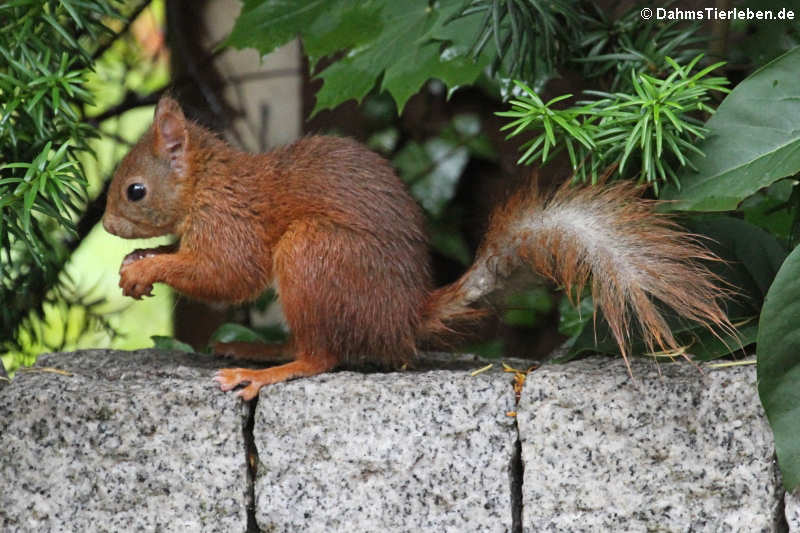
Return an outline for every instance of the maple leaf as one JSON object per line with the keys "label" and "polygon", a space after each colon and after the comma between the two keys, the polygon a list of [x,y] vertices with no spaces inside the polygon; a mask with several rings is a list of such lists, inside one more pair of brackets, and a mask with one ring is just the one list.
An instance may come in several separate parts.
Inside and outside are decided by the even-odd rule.
{"label": "maple leaf", "polygon": [[[481,55],[475,62],[467,54],[467,47],[454,41],[463,31],[465,43],[474,37],[470,22],[450,26],[447,21],[463,7],[461,0],[442,1],[430,6],[428,0],[407,0],[403,2],[338,0],[247,0],[226,43],[238,48],[253,47],[266,54],[297,36],[301,38],[313,68],[321,58],[347,52],[316,75],[323,80],[312,115],[321,110],[333,108],[347,100],[354,99],[359,102],[376,86],[392,95],[400,112],[410,97],[432,78],[440,79],[451,92],[462,85],[473,83],[490,59]],[[444,31],[443,28],[462,31]]]}

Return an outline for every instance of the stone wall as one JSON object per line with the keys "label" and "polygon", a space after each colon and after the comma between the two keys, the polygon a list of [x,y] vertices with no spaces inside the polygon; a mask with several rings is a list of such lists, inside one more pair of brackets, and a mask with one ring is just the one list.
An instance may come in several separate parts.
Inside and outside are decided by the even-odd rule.
{"label": "stone wall", "polygon": [[472,371],[485,363],[465,357],[431,356],[417,370],[393,373],[339,372],[264,388],[256,402],[245,404],[232,394],[218,391],[210,378],[221,362],[208,356],[147,350],[132,352],[95,350],[43,356],[35,369],[18,373],[12,383],[0,386],[0,531],[365,531],[800,531],[800,506],[797,497],[784,498],[769,429],[756,395],[754,366],[701,370],[691,365],[634,361],[634,382],[619,359],[599,358],[542,367],[529,375],[517,400],[512,375],[495,368],[473,375]]}

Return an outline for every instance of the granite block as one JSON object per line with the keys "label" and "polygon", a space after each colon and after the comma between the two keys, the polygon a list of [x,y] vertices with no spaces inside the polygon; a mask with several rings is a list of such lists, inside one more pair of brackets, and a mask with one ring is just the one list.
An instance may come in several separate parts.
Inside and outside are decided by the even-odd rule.
{"label": "granite block", "polygon": [[785,516],[789,533],[800,533],[800,494],[798,490],[793,493],[787,492],[784,499],[785,511]]}
{"label": "granite block", "polygon": [[507,413],[515,408],[510,374],[494,371],[472,376],[468,371],[437,371],[373,374],[342,372],[262,388],[256,412],[254,438],[259,455],[255,489],[257,525],[264,531],[278,532],[473,531],[510,531],[512,526],[513,475],[517,436],[514,418]]}
{"label": "granite block", "polygon": [[[41,357],[37,370],[22,373],[0,390],[0,531],[252,531],[256,525],[263,531],[767,531],[800,531],[800,497],[784,497],[774,457],[772,436],[757,397],[754,366],[699,371],[693,366],[634,361],[635,384],[619,359],[594,358],[563,365],[545,366],[528,376],[519,407],[515,407],[510,375],[494,370],[471,377],[469,371],[484,363],[467,356],[429,355],[411,372],[382,373],[338,372],[264,388],[257,403],[252,434],[242,428],[252,406],[218,390],[211,380],[214,369],[227,364],[213,357],[148,350],[133,352],[93,350]],[[254,512],[249,516],[246,508],[251,488],[246,461],[246,440],[258,451]]]}
{"label": "granite block", "polygon": [[528,376],[518,410],[524,472],[522,530],[531,532],[548,531],[775,531],[780,529],[783,494],[774,455],[773,438],[757,396],[754,365],[701,371],[689,364],[657,364],[650,360],[634,360],[632,382],[621,359],[593,358],[564,365],[545,366]]}
{"label": "granite block", "polygon": [[13,382],[0,390],[0,530],[5,532],[26,531],[245,531],[247,526],[247,470],[243,428],[247,410],[236,397],[218,391],[211,378],[219,362],[203,356],[147,350],[135,352],[94,350],[65,354],[53,354],[42,357],[34,370],[18,373]]}

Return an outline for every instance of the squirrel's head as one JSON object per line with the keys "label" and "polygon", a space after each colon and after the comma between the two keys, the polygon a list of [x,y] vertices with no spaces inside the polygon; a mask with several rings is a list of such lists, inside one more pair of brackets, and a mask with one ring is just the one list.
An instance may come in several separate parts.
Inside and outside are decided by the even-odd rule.
{"label": "squirrel's head", "polygon": [[187,186],[190,176],[189,145],[189,125],[178,103],[169,97],[162,97],[157,106],[152,126],[123,159],[115,172],[109,188],[103,226],[108,232],[124,238],[144,238],[176,233],[180,222],[187,214]]}

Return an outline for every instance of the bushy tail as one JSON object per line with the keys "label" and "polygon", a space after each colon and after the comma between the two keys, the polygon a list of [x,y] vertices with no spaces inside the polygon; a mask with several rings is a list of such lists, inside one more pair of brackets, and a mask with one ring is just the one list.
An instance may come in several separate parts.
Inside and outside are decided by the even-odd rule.
{"label": "bushy tail", "polygon": [[699,261],[718,259],[698,242],[697,237],[686,233],[666,215],[655,212],[653,201],[640,198],[641,188],[629,182],[617,182],[610,185],[579,187],[563,186],[552,194],[544,195],[534,186],[518,193],[493,214],[488,232],[472,266],[459,280],[434,292],[428,303],[423,335],[436,336],[448,330],[452,324],[476,316],[472,304],[494,291],[518,268],[524,265],[565,289],[571,297],[579,295],[587,283],[591,283],[591,291],[596,307],[601,310],[627,363],[633,322],[637,322],[649,349],[675,350],[679,346],[655,302],[660,301],[681,316],[700,323],[715,331],[736,332],[719,303],[729,292],[721,286],[721,281]]}

